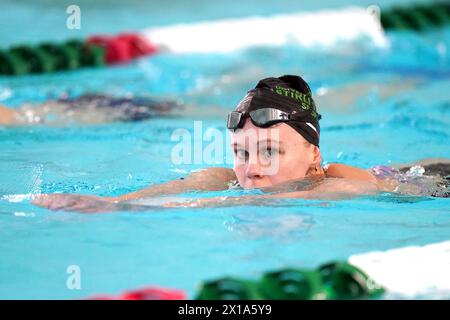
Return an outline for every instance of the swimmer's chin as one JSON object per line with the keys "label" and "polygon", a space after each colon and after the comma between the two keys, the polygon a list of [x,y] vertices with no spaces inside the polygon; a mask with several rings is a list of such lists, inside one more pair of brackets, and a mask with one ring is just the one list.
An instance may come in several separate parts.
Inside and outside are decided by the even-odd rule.
{"label": "swimmer's chin", "polygon": [[259,189],[262,191],[270,193],[275,192],[299,191],[301,190],[310,189],[313,184],[318,182],[320,177],[303,177],[305,178],[291,179],[281,181],[274,183],[270,181],[252,181],[245,183],[241,185],[244,189]]}
{"label": "swimmer's chin", "polygon": [[261,189],[273,187],[274,185],[276,185],[269,181],[247,181],[239,185],[244,189]]}

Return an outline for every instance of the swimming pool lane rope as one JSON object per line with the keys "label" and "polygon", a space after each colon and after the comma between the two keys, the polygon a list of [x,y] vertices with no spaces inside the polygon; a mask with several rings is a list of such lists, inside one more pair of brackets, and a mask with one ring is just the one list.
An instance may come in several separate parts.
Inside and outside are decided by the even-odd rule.
{"label": "swimming pool lane rope", "polygon": [[[428,297],[449,299],[450,295],[450,278],[448,274],[450,263],[450,240],[421,246],[410,246],[391,249],[384,251],[375,251],[351,255],[346,261],[337,261],[324,264],[315,269],[291,268],[284,268],[263,273],[257,279],[251,279],[226,276],[202,282],[193,298],[200,300],[255,300],[264,299],[273,300],[284,299],[288,300],[331,299],[352,299],[407,298]],[[87,299],[162,300],[183,300],[188,298],[187,294],[181,290],[169,289],[158,287],[147,287],[140,289],[127,291],[117,296],[107,295],[97,295]]]}
{"label": "swimming pool lane rope", "polygon": [[[230,277],[226,277],[202,283],[199,291],[196,295],[195,300],[259,300],[263,299],[272,300],[297,300],[352,299],[363,299],[378,298],[385,290],[377,285],[362,271],[346,262],[334,262],[322,266],[315,270],[288,268],[265,273],[260,279],[254,280]],[[118,296],[99,295],[88,299],[103,300],[107,299],[122,300],[182,300],[187,299],[187,295],[181,290],[167,289],[156,287],[148,287],[142,289],[127,291]]]}
{"label": "swimming pool lane rope", "polygon": [[395,7],[389,10],[381,12],[381,16],[380,17],[382,26],[386,30],[403,30],[426,31],[438,27],[442,27],[450,24],[450,3],[440,2],[442,3],[434,3],[425,5],[417,5],[410,7]]}
{"label": "swimming pool lane rope", "polygon": [[[59,71],[126,63],[137,58],[154,54],[162,49],[174,53],[197,52],[227,52],[245,47],[263,45],[280,45],[288,39],[293,39],[302,46],[331,45],[343,39],[350,39],[363,35],[368,36],[375,44],[382,45],[386,43],[383,31],[396,30],[410,30],[419,32],[450,25],[450,3],[446,2],[413,5],[406,7],[394,7],[381,11],[380,17],[375,19],[372,13],[362,8],[347,8],[332,11],[326,10],[313,13],[299,13],[262,17],[226,20],[185,25],[178,25],[160,28],[151,28],[132,33],[123,33],[116,35],[94,35],[85,40],[71,40],[60,43],[51,42],[35,45],[25,45],[15,46],[5,50],[0,50],[0,75],[18,76],[19,75],[49,73]],[[255,30],[244,34],[242,30]],[[195,37],[189,36],[195,33]]]}

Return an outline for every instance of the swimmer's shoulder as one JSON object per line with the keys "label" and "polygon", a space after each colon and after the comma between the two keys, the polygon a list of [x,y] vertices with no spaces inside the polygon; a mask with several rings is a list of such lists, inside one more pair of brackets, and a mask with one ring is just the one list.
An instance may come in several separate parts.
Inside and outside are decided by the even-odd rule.
{"label": "swimmer's shoulder", "polygon": [[233,182],[238,179],[235,174],[233,169],[221,167],[209,167],[190,174],[186,179],[204,187],[205,189],[212,190],[223,190],[228,188],[229,183]]}
{"label": "swimmer's shoulder", "polygon": [[356,180],[361,180],[375,182],[376,184],[377,180],[376,177],[368,170],[355,167],[343,164],[332,163],[323,167],[327,177],[334,178],[342,178]]}
{"label": "swimmer's shoulder", "polygon": [[209,167],[198,171],[201,175],[210,177],[214,177],[223,180],[231,180],[236,179],[236,176],[234,170],[230,168],[220,167]]}

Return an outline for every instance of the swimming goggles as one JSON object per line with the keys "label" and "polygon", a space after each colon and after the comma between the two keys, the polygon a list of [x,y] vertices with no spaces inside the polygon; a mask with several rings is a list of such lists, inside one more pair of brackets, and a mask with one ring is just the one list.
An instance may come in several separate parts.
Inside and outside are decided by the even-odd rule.
{"label": "swimming goggles", "polygon": [[233,111],[228,114],[227,124],[227,128],[231,130],[235,130],[244,126],[246,116],[249,116],[254,125],[260,127],[268,127],[276,123],[294,120],[292,115],[286,112],[273,108],[262,108],[260,109],[254,110],[247,113],[237,112],[239,111]]}

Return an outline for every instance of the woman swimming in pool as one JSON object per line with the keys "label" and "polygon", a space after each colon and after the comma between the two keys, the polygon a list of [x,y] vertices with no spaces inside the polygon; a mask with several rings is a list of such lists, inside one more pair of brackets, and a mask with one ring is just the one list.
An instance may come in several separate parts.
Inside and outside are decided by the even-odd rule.
{"label": "woman swimming in pool", "polygon": [[[152,186],[142,190],[117,197],[104,197],[56,194],[35,196],[33,204],[55,210],[90,212],[110,211],[136,208],[132,201],[150,197],[197,191],[227,190],[236,180],[242,188],[258,188],[268,193],[260,196],[251,196],[212,198],[164,203],[164,207],[193,206],[215,206],[232,205],[259,202],[274,198],[337,199],[349,198],[355,196],[376,194],[380,192],[393,192],[397,190],[405,174],[392,168],[379,166],[366,170],[342,164],[332,164],[321,166],[322,158],[319,146],[320,130],[319,121],[322,115],[318,114],[309,86],[300,76],[287,75],[277,78],[267,78],[260,81],[254,89],[250,90],[234,111],[228,115],[227,127],[232,131],[232,146],[234,150],[234,168],[210,168],[191,174],[183,179]],[[411,188],[404,192],[417,192]],[[441,185],[443,191],[447,185]]]}
{"label": "woman swimming in pool", "polygon": [[147,97],[117,97],[101,94],[85,94],[74,99],[64,95],[58,99],[48,101],[42,104],[38,105],[25,104],[19,108],[13,109],[0,105],[0,125],[18,126],[23,125],[34,125],[39,124],[63,126],[61,125],[79,124],[92,125],[113,122],[134,122],[144,120],[155,117],[173,116],[174,111],[183,111],[184,106],[172,101],[160,101]]}

